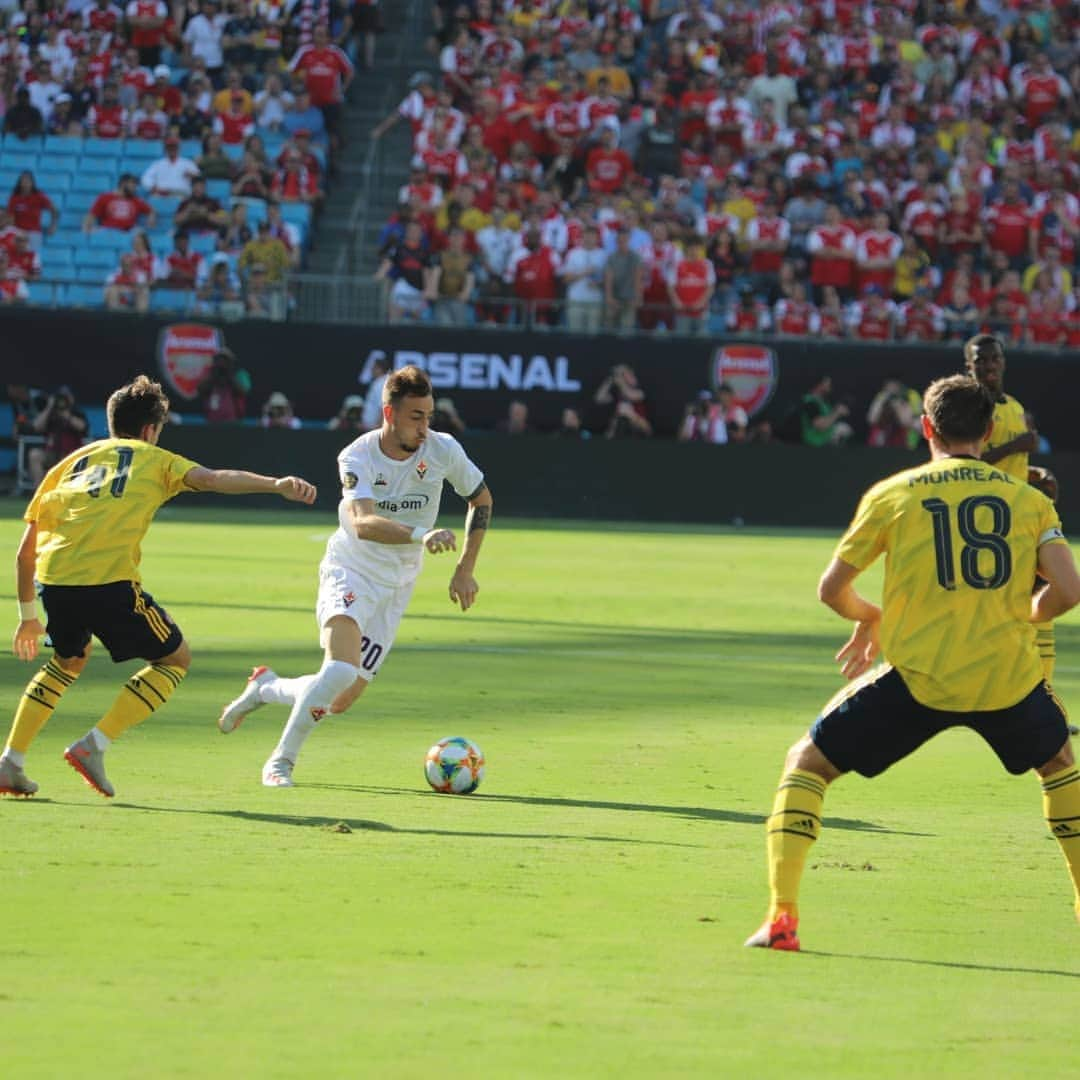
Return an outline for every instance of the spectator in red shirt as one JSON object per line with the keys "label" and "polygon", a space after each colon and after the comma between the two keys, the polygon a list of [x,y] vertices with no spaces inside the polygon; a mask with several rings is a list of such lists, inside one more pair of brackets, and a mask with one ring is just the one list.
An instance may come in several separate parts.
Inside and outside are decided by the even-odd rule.
{"label": "spectator in red shirt", "polygon": [[157,217],[153,207],[136,194],[137,181],[134,175],[125,173],[121,176],[116,190],[98,196],[83,220],[83,231],[89,233],[96,227],[129,230],[139,223],[139,218],[146,217],[146,228],[153,229],[156,224]]}
{"label": "spectator in red shirt", "polygon": [[0,245],[0,305],[7,306],[25,302],[29,297],[29,291],[25,281],[21,276],[13,276],[10,272],[9,259],[7,249]]}
{"label": "spectator in red shirt", "polygon": [[178,87],[171,85],[171,70],[167,65],[159,64],[153,69],[154,81],[152,91],[157,101],[157,107],[171,117],[177,116],[183,108],[183,96]]}
{"label": "spectator in red shirt", "polygon": [[523,239],[523,251],[518,252],[512,260],[514,295],[523,302],[525,323],[537,322],[546,325],[553,325],[555,318],[553,302],[557,295],[557,258],[549,248],[541,244],[540,235],[535,231],[530,231]]}
{"label": "spectator in red shirt", "polygon": [[230,97],[228,110],[215,116],[213,123],[213,131],[220,135],[223,143],[227,145],[239,145],[255,132],[255,126],[251,116],[247,110],[245,95],[240,92],[234,92]]}
{"label": "spectator in red shirt", "polygon": [[689,334],[703,334],[707,328],[707,314],[715,286],[715,274],[712,263],[705,256],[704,245],[700,238],[694,237],[686,242],[683,258],[675,264],[669,286],[670,297],[675,313],[675,332]]}
{"label": "spectator in red shirt", "polygon": [[1002,198],[988,207],[985,212],[987,228],[986,246],[989,252],[1002,251],[1009,257],[1010,265],[1020,270],[1023,266],[1028,249],[1032,215],[1028,206],[1021,197],[1019,184],[1015,181],[1007,181],[1003,187]]}
{"label": "spectator in red shirt", "polygon": [[[7,208],[11,216],[14,227],[40,238],[43,232],[54,233],[60,216],[50,198],[38,189],[32,172],[24,171],[19,175],[7,204]],[[42,216],[47,211],[50,216],[50,223],[47,230],[43,229]]]}
{"label": "spectator in red shirt", "polygon": [[167,115],[159,108],[156,93],[147,92],[142,95],[139,108],[131,113],[128,120],[128,137],[155,141],[163,139],[167,132],[169,123]]}
{"label": "spectator in red shirt", "polygon": [[334,142],[337,136],[343,99],[355,75],[354,67],[342,50],[329,42],[329,34],[325,24],[320,23],[314,27],[312,44],[300,46],[290,64],[290,70],[302,73],[305,88],[310,96],[311,104],[320,109],[324,117],[326,128]]}
{"label": "spectator in red shirt", "polygon": [[271,186],[271,192],[274,197],[282,202],[302,202],[310,205],[319,202],[322,196],[318,186],[318,179],[304,167],[300,152],[295,148],[288,152],[284,165],[275,173]]}
{"label": "spectator in red shirt", "polygon": [[90,134],[98,138],[113,139],[122,138],[127,130],[126,111],[119,99],[119,91],[115,82],[108,82],[104,85],[100,103],[90,107],[87,116],[87,123]]}
{"label": "spectator in red shirt", "polygon": [[633,163],[629,156],[618,145],[618,134],[609,126],[603,129],[599,146],[591,150],[586,159],[586,178],[590,191],[597,193],[613,193],[621,191],[633,173]]}
{"label": "spectator in red shirt", "polygon": [[134,311],[142,313],[148,310],[149,302],[149,282],[145,274],[137,268],[134,253],[125,252],[120,255],[120,266],[106,279],[104,297],[106,309],[114,311]]}
{"label": "spectator in red shirt", "polygon": [[191,289],[195,287],[202,259],[200,253],[191,251],[189,234],[184,230],[177,230],[174,239],[174,248],[165,259],[166,276],[162,282],[166,287],[177,289]]}
{"label": "spectator in red shirt", "polygon": [[30,245],[28,234],[18,231],[13,234],[8,251],[9,264],[8,276],[30,280],[38,278],[41,273],[41,260],[39,255]]}
{"label": "spectator in red shirt", "polygon": [[854,277],[853,270],[855,256],[856,240],[855,232],[843,222],[840,207],[831,203],[826,207],[824,223],[810,230],[807,237],[807,251],[810,256],[810,278],[816,300],[820,303],[824,288],[832,286],[843,298],[851,298]]}

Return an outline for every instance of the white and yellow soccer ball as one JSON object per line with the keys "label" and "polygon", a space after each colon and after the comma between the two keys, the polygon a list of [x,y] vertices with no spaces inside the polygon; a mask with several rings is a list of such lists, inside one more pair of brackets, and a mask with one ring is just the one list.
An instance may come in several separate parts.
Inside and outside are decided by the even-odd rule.
{"label": "white and yellow soccer ball", "polygon": [[427,782],[436,792],[454,794],[470,794],[476,790],[485,775],[485,760],[482,752],[477,744],[465,737],[456,736],[441,739],[427,752],[424,769]]}

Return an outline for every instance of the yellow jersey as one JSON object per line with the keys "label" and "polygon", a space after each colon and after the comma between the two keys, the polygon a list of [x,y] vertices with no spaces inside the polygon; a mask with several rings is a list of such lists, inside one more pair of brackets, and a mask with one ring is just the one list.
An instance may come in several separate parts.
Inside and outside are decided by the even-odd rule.
{"label": "yellow jersey", "polygon": [[[983,447],[983,451],[1000,446],[1026,433],[1028,428],[1022,405],[1014,398],[1004,393],[995,403],[990,437]],[[1004,471],[1026,483],[1028,476],[1029,455],[1025,453],[1014,453],[994,463],[993,467]]]}
{"label": "yellow jersey", "polygon": [[185,477],[197,463],[136,438],[107,438],[79,448],[47,472],[23,516],[26,521],[37,524],[36,581],[47,585],[97,585],[120,581],[139,581],[140,544],[158,508],[181,491],[192,490],[185,485]]}
{"label": "yellow jersey", "polygon": [[915,699],[926,706],[947,711],[984,711],[1008,707],[1023,699],[1042,679],[1043,671],[1030,618],[1032,589],[1040,545],[1065,542],[1056,508],[1043,493],[999,469],[965,456],[935,460],[886,478],[865,493],[854,518],[836,550],[836,557],[862,571],[884,551],[886,558],[880,642],[884,658],[898,670]]}

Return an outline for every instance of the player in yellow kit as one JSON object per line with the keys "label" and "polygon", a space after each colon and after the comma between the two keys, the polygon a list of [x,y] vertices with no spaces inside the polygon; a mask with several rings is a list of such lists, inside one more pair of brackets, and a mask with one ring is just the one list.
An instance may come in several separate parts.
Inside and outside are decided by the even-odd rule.
{"label": "player in yellow kit", "polygon": [[[64,757],[93,788],[109,798],[115,793],[104,771],[104,754],[111,741],[164,704],[186,675],[192,655],[175,621],[140,587],[140,545],[158,507],[182,491],[209,491],[233,494],[276,492],[287,499],[311,504],[316,494],[314,486],[296,477],[271,478],[247,472],[208,469],[156,446],[170,406],[159,384],[141,376],[112,394],[106,405],[110,437],[77,449],[47,473],[25,512],[26,527],[17,554],[17,589],[21,620],[14,638],[14,654],[28,662],[38,655],[38,639],[47,632],[55,653],[26,686],[0,761],[0,794],[32,796],[39,786],[25,775],[24,760],[31,743],[87,663],[92,635],[102,641],[115,663],[138,657],[150,662],[127,681],[114,705],[87,735],[67,748]],[[37,618],[35,580],[46,612],[47,627]]]}
{"label": "player in yellow kit", "polygon": [[[1056,503],[1059,484],[1052,472],[1044,467],[1030,465],[1029,456],[1037,447],[1037,433],[1031,428],[1024,408],[1016,399],[1004,393],[1005,358],[1003,345],[997,337],[989,334],[980,334],[968,340],[963,347],[967,371],[988,390],[995,402],[992,431],[980,455],[983,461],[996,465],[1019,479],[1025,478]],[[1047,682],[1051,684],[1056,656],[1055,630],[1052,621],[1036,626],[1036,639]],[[1070,724],[1070,734],[1077,734],[1076,728]]]}
{"label": "player in yellow kit", "polygon": [[[978,460],[979,447],[988,434],[994,402],[974,378],[958,375],[932,383],[924,398],[923,432],[930,444],[931,461],[885,479],[866,492],[818,587],[821,600],[856,626],[837,658],[851,684],[829,702],[808,734],[790,749],[767,828],[771,904],[766,922],[746,945],[797,951],[798,892],[807,852],[819,834],[824,795],[828,784],[850,770],[873,778],[948,727],[966,726],[981,736],[1013,775],[1033,768],[1042,779],[1045,816],[1062,849],[1072,876],[1080,918],[1080,772],[1074,763],[1063,711],[1043,679],[1032,623],[1052,619],[1080,603],[1080,578],[1051,501],[1026,482]],[[853,580],[884,552],[886,560],[882,608],[857,594]],[[1049,584],[1031,595],[1036,570]],[[880,650],[886,663],[871,670]]]}
{"label": "player in yellow kit", "polygon": [[990,394],[994,401],[993,426],[980,455],[983,461],[995,465],[1020,480],[1028,481],[1029,455],[1037,448],[1037,433],[1029,427],[1023,406],[1014,398],[1004,392],[1005,357],[1004,348],[999,338],[991,334],[979,334],[966,341],[963,351],[967,370]]}

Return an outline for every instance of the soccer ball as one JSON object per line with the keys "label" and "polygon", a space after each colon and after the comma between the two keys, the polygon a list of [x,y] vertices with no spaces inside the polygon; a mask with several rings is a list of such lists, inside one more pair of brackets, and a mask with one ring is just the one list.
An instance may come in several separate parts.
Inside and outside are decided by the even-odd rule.
{"label": "soccer ball", "polygon": [[466,737],[444,737],[427,752],[424,769],[427,782],[436,792],[454,794],[469,794],[476,790],[484,776],[485,764],[483,753],[477,745]]}

